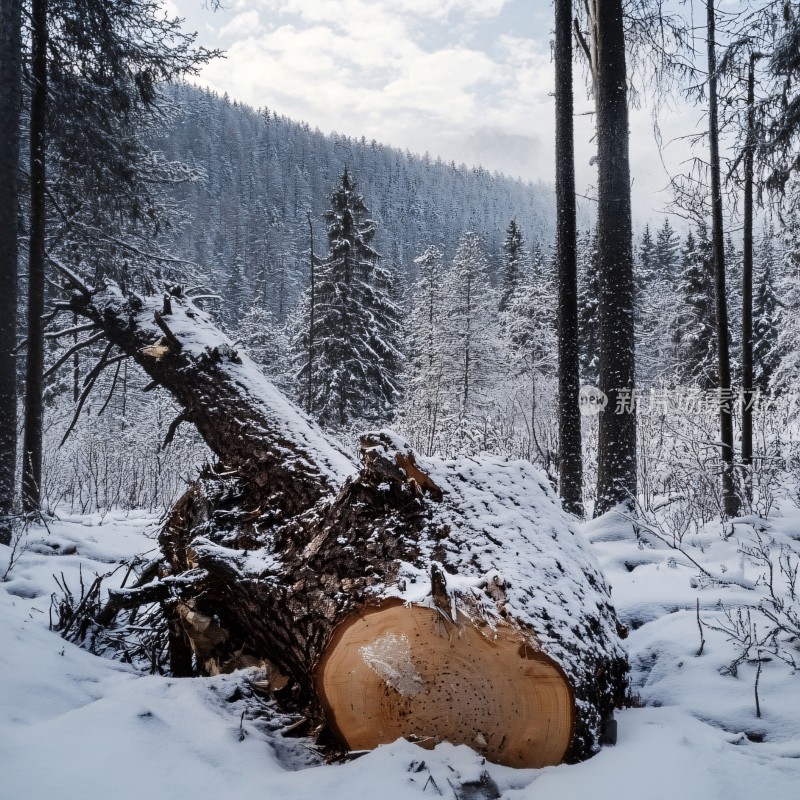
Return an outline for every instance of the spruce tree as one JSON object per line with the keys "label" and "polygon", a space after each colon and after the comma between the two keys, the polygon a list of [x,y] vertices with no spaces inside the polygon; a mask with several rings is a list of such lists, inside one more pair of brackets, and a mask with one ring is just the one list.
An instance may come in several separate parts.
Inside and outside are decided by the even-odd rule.
{"label": "spruce tree", "polygon": [[10,544],[12,532],[9,516],[13,508],[15,491],[17,413],[16,336],[18,250],[19,162],[19,140],[22,86],[21,0],[9,0],[0,6],[0,140],[4,143],[0,152],[0,287],[0,408],[0,544]]}
{"label": "spruce tree", "polygon": [[703,225],[699,228],[697,238],[689,231],[683,250],[683,268],[679,279],[678,290],[682,303],[675,327],[675,342],[677,350],[677,374],[680,382],[697,385],[705,391],[717,386],[717,373],[716,334],[713,275],[713,258],[707,228]]}
{"label": "spruce tree", "polygon": [[522,274],[518,287],[510,299],[508,308],[504,316],[504,328],[508,335],[511,353],[519,372],[551,372],[555,365],[556,335],[557,322],[555,313],[557,294],[557,289],[552,279],[548,280],[541,270],[531,269]]}
{"label": "spruce tree", "polygon": [[491,287],[488,274],[488,265],[480,238],[476,233],[469,231],[462,238],[444,284],[444,331],[443,342],[445,379],[450,396],[461,413],[466,415],[481,408],[487,399],[486,390],[492,385],[497,373],[500,336],[497,316],[495,310],[496,296]]}
{"label": "spruce tree", "polygon": [[[402,358],[398,343],[400,311],[392,296],[393,276],[389,270],[378,265],[380,255],[372,245],[376,230],[363,199],[346,167],[330,197],[330,209],[324,213],[327,229],[329,253],[319,266],[315,292],[313,410],[322,425],[342,429],[358,420],[372,425],[390,420],[399,398],[399,374]],[[301,365],[295,376],[299,395],[308,384],[308,354],[302,352],[303,336],[295,336],[295,355]]]}
{"label": "spruce tree", "polygon": [[114,4],[98,0],[31,0],[29,16],[30,63],[29,156],[28,305],[22,467],[23,507],[37,513],[41,503],[43,445],[45,340],[43,323],[50,258],[90,275],[93,282],[108,274],[127,286],[135,280],[148,292],[153,290],[153,280],[170,276],[186,279],[186,264],[161,251],[154,241],[178,215],[172,200],[166,198],[166,187],[197,176],[183,166],[166,162],[161,153],[146,146],[146,137],[166,119],[160,84],[192,74],[215,54],[193,45],[194,36],[181,32],[181,20],[164,15],[158,4],[142,0]]}
{"label": "spruce tree", "polygon": [[434,452],[439,426],[442,401],[443,359],[443,311],[444,301],[442,281],[444,276],[443,255],[437,246],[431,245],[415,261],[418,277],[412,293],[410,321],[407,344],[405,422],[414,446],[429,454]]}
{"label": "spruce tree", "polygon": [[243,343],[251,359],[260,367],[264,374],[279,386],[285,387],[289,367],[287,361],[289,346],[284,326],[279,324],[270,309],[255,301],[242,317],[237,330],[239,340]]}
{"label": "spruce tree", "polygon": [[639,247],[634,261],[637,301],[638,303],[647,284],[652,281],[656,262],[656,250],[649,224],[647,224],[642,235]]}
{"label": "spruce tree", "polygon": [[771,233],[764,238],[760,255],[762,274],[755,293],[753,315],[753,367],[754,387],[763,392],[768,392],[771,379],[780,362],[780,351],[778,345],[781,305],[775,290],[773,279],[773,271],[775,259],[771,236],[775,234]]}
{"label": "spruce tree", "polygon": [[653,250],[653,270],[660,279],[674,280],[680,265],[680,240],[667,218],[657,233]]}
{"label": "spruce tree", "polygon": [[598,447],[595,516],[605,513],[620,503],[631,504],[637,495],[637,437],[635,408],[628,408],[625,413],[614,413],[636,389],[634,319],[634,290],[630,162],[629,157],[628,76],[626,61],[626,21],[623,0],[606,0],[594,4],[593,34],[597,159],[597,208],[599,297],[600,387],[607,397],[613,413],[600,413],[598,421]]}
{"label": "spruce tree", "polygon": [[503,249],[505,253],[505,265],[500,300],[498,309],[501,313],[507,309],[511,298],[518,286],[521,278],[522,262],[524,255],[524,240],[523,235],[515,219],[512,219],[507,229]]}

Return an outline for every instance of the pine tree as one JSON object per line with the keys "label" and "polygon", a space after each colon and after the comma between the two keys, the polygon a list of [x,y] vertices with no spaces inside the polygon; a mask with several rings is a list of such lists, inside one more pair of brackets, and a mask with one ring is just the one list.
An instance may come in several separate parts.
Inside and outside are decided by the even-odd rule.
{"label": "pine tree", "polygon": [[[800,381],[800,213],[785,218],[785,225],[783,233],[784,247],[781,260],[779,288],[782,307],[786,309],[778,334],[779,361],[771,380],[771,389],[776,392],[795,391]],[[800,202],[800,185],[795,181],[794,190],[795,203]],[[777,276],[777,270],[772,274]]]}
{"label": "pine tree", "polygon": [[556,322],[555,313],[557,292],[552,280],[548,280],[539,270],[531,269],[521,275],[518,287],[512,296],[504,316],[504,328],[508,335],[511,353],[519,370],[526,372],[552,372],[555,366],[556,336]]}
{"label": "pine tree", "polygon": [[[378,265],[379,255],[372,245],[376,230],[375,225],[349,171],[345,168],[330,198],[331,208],[324,213],[327,229],[329,252],[318,268],[315,302],[314,347],[313,412],[323,425],[341,429],[359,420],[371,424],[385,422],[391,418],[400,396],[398,377],[403,359],[398,345],[400,310],[392,298],[393,277],[391,271]],[[301,364],[295,375],[298,396],[308,385],[308,354],[302,350],[304,335],[296,334],[294,338],[295,357]]]}
{"label": "pine tree", "polygon": [[38,512],[41,496],[43,444],[45,339],[43,322],[49,258],[65,261],[96,280],[108,274],[127,286],[137,279],[147,292],[153,290],[152,280],[186,271],[175,269],[176,260],[161,252],[153,241],[177,214],[165,197],[167,185],[193,176],[180,165],[170,164],[145,144],[145,133],[164,122],[165,114],[159,84],[193,73],[214,54],[193,46],[194,36],[181,33],[181,21],[163,14],[158,4],[142,0],[111,4],[97,0],[32,0],[30,7],[30,69],[29,149],[28,314],[22,468],[22,501],[27,511]]}
{"label": "pine tree", "polygon": [[[717,380],[720,390],[730,392],[732,388],[729,342],[729,322],[724,232],[718,101],[718,88],[720,73],[717,63],[716,27],[717,17],[715,0],[706,0],[707,24],[707,71],[709,170],[711,202],[711,238],[715,292],[717,343]],[[726,404],[720,404],[719,414],[720,430],[719,440],[722,462],[721,472],[724,512],[727,517],[737,516],[740,504],[736,491],[734,471],[734,441],[732,412]]]}
{"label": "pine tree", "polygon": [[17,383],[15,349],[16,335],[18,253],[17,240],[19,185],[19,141],[22,83],[21,0],[9,0],[0,6],[0,140],[3,144],[0,154],[0,290],[0,544],[9,544],[12,536],[11,525],[7,517],[12,512],[15,492],[17,411]]}
{"label": "pine tree", "polygon": [[657,233],[653,251],[653,270],[660,279],[674,280],[680,264],[680,240],[667,218]]}
{"label": "pine tree", "polygon": [[505,254],[505,267],[503,277],[502,288],[498,309],[501,313],[507,309],[511,298],[518,286],[521,278],[522,262],[524,254],[524,237],[515,219],[512,219],[506,231],[506,237],[503,247]]}
{"label": "pine tree", "polygon": [[634,249],[634,277],[635,295],[636,375],[641,384],[647,384],[651,370],[642,367],[650,360],[651,352],[639,345],[652,338],[652,330],[655,321],[651,312],[654,298],[654,290],[658,281],[658,273],[655,267],[655,244],[648,224],[645,228],[640,241],[639,247]]}
{"label": "pine tree", "polygon": [[[626,61],[626,22],[622,0],[605,0],[593,4],[593,30],[597,160],[597,206],[600,352],[599,367],[600,376],[599,387],[606,395],[612,409],[618,408],[625,395],[633,394],[636,390],[634,319],[635,312],[632,237],[631,187],[629,153],[628,76]],[[603,514],[622,502],[630,506],[637,493],[637,437],[635,408],[625,413],[602,413],[598,420],[598,447],[595,516]]]}
{"label": "pine tree", "polygon": [[404,418],[413,445],[428,454],[434,453],[441,412],[443,383],[443,317],[444,307],[443,284],[444,271],[442,251],[430,244],[416,260],[418,278],[412,292],[410,322],[407,345],[408,358],[406,364],[405,384],[407,388]]}
{"label": "pine tree", "polygon": [[641,238],[640,244],[634,262],[637,297],[637,303],[640,303],[642,294],[646,287],[653,279],[656,266],[656,250],[649,224],[647,224]]}
{"label": "pine tree", "polygon": [[583,513],[582,494],[583,472],[579,396],[580,385],[576,201],[575,186],[573,73],[572,67],[573,7],[571,0],[556,0],[554,5],[555,129],[556,211],[557,220],[556,257],[558,276],[558,393],[559,493],[567,511],[579,515]]}
{"label": "pine tree", "polygon": [[488,266],[480,237],[470,230],[463,235],[444,285],[445,309],[443,324],[444,328],[444,376],[447,390],[456,408],[466,415],[481,408],[488,400],[486,391],[496,378],[500,337],[498,321],[495,309],[496,300],[488,276]]}
{"label": "pine tree", "polygon": [[677,371],[679,380],[684,383],[693,383],[706,390],[717,386],[716,334],[713,275],[713,257],[707,229],[704,225],[699,228],[697,238],[689,231],[683,250],[683,269],[679,279],[678,292],[682,301],[682,308],[678,316],[675,329],[675,341],[678,356]]}
{"label": "pine tree", "polygon": [[244,344],[250,357],[272,381],[283,388],[286,386],[289,369],[288,359],[289,355],[289,344],[284,327],[278,323],[272,311],[257,302],[255,302],[241,318],[237,332],[239,340]]}
{"label": "pine tree", "polygon": [[741,385],[742,374],[741,351],[742,334],[743,308],[742,252],[738,250],[729,232],[726,232],[724,249],[726,270],[728,278],[727,285],[727,294],[729,314],[729,322],[728,343],[730,355],[730,368],[732,385]]}
{"label": "pine tree", "polygon": [[774,230],[770,229],[764,237],[759,255],[761,266],[761,276],[755,292],[753,314],[753,360],[754,386],[762,392],[767,392],[773,375],[778,367],[780,360],[779,339],[781,307],[774,285],[773,274],[776,264],[776,258],[773,244]]}

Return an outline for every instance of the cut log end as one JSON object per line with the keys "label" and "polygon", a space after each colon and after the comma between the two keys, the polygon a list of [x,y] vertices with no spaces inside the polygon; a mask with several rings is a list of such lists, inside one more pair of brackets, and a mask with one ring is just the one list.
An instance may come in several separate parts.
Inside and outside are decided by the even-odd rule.
{"label": "cut log end", "polygon": [[316,672],[317,689],[330,726],[346,746],[353,750],[370,749],[403,737],[429,748],[442,741],[468,745],[493,762],[514,767],[541,767],[561,763],[568,749],[574,729],[574,701],[571,686],[562,670],[536,647],[535,640],[506,625],[481,629],[459,612],[455,625],[434,609],[395,601],[350,617],[337,627]]}

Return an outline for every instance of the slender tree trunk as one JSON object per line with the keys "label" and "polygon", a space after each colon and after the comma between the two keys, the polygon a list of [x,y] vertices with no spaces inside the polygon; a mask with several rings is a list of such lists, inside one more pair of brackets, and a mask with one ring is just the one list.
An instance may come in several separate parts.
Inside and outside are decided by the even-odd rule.
{"label": "slender tree trunk", "polygon": [[471,346],[471,315],[472,309],[471,298],[471,277],[467,276],[466,294],[466,313],[465,354],[463,392],[463,408],[465,415],[466,413],[469,397],[469,380],[470,368]]}
{"label": "slender tree trunk", "polygon": [[9,544],[11,537],[11,527],[7,517],[12,512],[15,493],[16,446],[16,360],[14,354],[16,339],[17,283],[18,258],[17,239],[18,208],[19,132],[21,105],[21,0],[5,0],[0,7],[0,140],[3,144],[0,150],[0,287],[0,413],[0,543]]}
{"label": "slender tree trunk", "polygon": [[[76,351],[72,360],[72,388],[73,402],[77,403],[80,396],[80,356],[78,351]],[[79,335],[77,332],[73,334],[73,345],[77,345],[79,339]],[[73,324],[77,326],[78,322],[78,318],[77,314],[73,314]]]}
{"label": "slender tree trunk", "polygon": [[579,406],[579,369],[575,187],[572,66],[572,13],[571,0],[555,0],[555,97],[556,119],[555,145],[556,175],[558,284],[558,328],[559,390],[558,409],[559,447],[559,490],[565,509],[573,514],[582,515],[582,477],[581,422]]}
{"label": "slender tree trunk", "polygon": [[313,228],[311,212],[307,211],[307,217],[310,234],[310,296],[309,319],[308,360],[308,377],[307,400],[306,411],[309,415],[313,413],[313,370],[314,348],[315,312],[315,270],[313,240]]}
{"label": "slender tree trunk", "polygon": [[608,398],[608,406],[599,416],[597,496],[595,514],[601,514],[622,502],[631,502],[636,496],[637,484],[635,403],[631,402],[635,392],[634,340],[634,297],[626,60],[622,0],[595,0],[596,87],[598,166],[598,269],[600,288],[599,319],[600,349],[600,388]]}
{"label": "slender tree trunk", "polygon": [[719,145],[715,31],[715,9],[714,0],[707,0],[707,29],[709,96],[709,140],[712,205],[712,241],[715,275],[718,358],[718,371],[720,398],[720,437],[723,466],[722,473],[722,483],[724,510],[728,517],[736,516],[739,509],[739,500],[735,490],[734,471],[733,427],[729,346],[729,332],[726,285],[723,217]]}
{"label": "slender tree trunk", "polygon": [[36,511],[40,509],[41,495],[43,398],[44,346],[43,316],[44,312],[46,215],[45,204],[46,173],[47,53],[47,0],[33,0],[31,8],[32,22],[32,86],[30,132],[30,173],[31,187],[28,290],[28,341],[26,371],[22,484],[23,504],[26,511]]}
{"label": "slender tree trunk", "polygon": [[[742,445],[741,460],[747,470],[752,464],[752,442],[753,420],[752,408],[753,390],[753,340],[752,317],[753,237],[753,190],[755,127],[754,96],[754,77],[756,54],[751,54],[749,63],[747,101],[747,144],[744,159],[745,180],[744,189],[743,271],[742,346],[742,403],[741,407],[742,427]],[[745,481],[749,492],[750,486],[749,475],[745,475]]]}

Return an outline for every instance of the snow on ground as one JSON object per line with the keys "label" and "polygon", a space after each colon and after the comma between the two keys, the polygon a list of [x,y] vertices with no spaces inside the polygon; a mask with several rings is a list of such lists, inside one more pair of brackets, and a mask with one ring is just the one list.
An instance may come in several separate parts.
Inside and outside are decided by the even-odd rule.
{"label": "snow on ground", "polygon": [[[157,520],[143,515],[109,515],[105,517],[71,518],[28,532],[26,551],[0,587],[0,796],[5,800],[185,798],[285,798],[289,800],[458,797],[453,787],[489,772],[504,800],[569,800],[582,797],[681,800],[794,799],[800,791],[800,676],[775,659],[763,664],[759,684],[762,718],[755,715],[755,663],[742,663],[735,678],[724,671],[736,653],[724,635],[709,628],[722,618],[723,608],[756,603],[764,589],[755,585],[759,569],[740,554],[738,545],[753,535],[753,527],[741,522],[732,536],[713,523],[683,548],[711,573],[737,582],[698,580],[698,570],[687,558],[649,536],[636,537],[628,522],[612,515],[582,526],[611,584],[616,606],[631,632],[626,642],[632,662],[634,689],[644,706],[619,712],[619,743],[580,765],[520,771],[489,765],[465,746],[440,745],[433,753],[401,740],[341,766],[320,766],[305,740],[283,737],[278,731],[287,721],[247,694],[249,672],[204,679],[178,679],[140,674],[126,665],[96,657],[64,641],[47,627],[54,572],[75,586],[80,567],[85,577],[110,570],[117,561],[154,548]],[[800,514],[791,506],[770,521],[769,535],[797,549],[800,538]],[[699,597],[705,642],[702,656],[695,606]],[[10,549],[0,546],[0,576],[5,571]]]}

